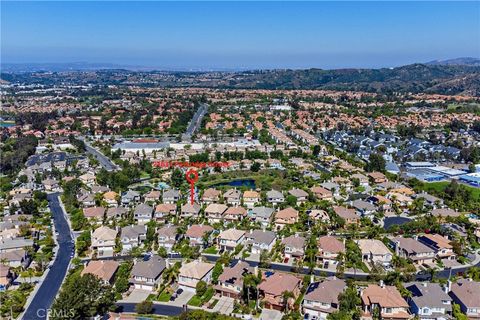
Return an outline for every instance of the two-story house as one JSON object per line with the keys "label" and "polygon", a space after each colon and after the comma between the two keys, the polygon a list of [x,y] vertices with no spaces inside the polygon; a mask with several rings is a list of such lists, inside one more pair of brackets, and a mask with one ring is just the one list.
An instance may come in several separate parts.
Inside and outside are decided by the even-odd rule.
{"label": "two-story house", "polygon": [[156,255],[152,255],[147,261],[142,260],[138,260],[134,265],[131,272],[131,277],[130,281],[134,286],[137,289],[145,290],[150,292],[154,292],[157,288],[161,281],[161,276],[163,272],[166,268],[166,261],[162,258]]}
{"label": "two-story house", "polygon": [[[398,290],[395,286],[387,286],[382,283],[380,285],[370,284],[368,287],[361,291],[362,309],[363,312],[362,316],[368,318],[372,318],[375,313],[378,312],[381,319],[399,320],[410,319],[409,306],[407,302],[403,298]],[[379,310],[375,311],[375,309]]]}
{"label": "two-story house", "polygon": [[220,250],[231,251],[235,250],[235,249],[238,245],[242,244],[245,239],[245,231],[236,229],[228,229],[223,231],[219,234],[219,235],[217,239]]}
{"label": "two-story house", "polygon": [[207,283],[210,283],[212,276],[212,272],[215,265],[210,263],[203,262],[196,260],[191,262],[183,264],[179,271],[178,283],[180,288],[186,291],[195,292],[197,283],[200,281],[203,281]]}
{"label": "two-story house", "polygon": [[434,319],[436,320],[449,319],[452,311],[452,299],[443,289],[438,283],[418,282],[404,284],[405,288],[411,292],[411,296],[407,300],[410,306],[411,312],[421,319]]}
{"label": "two-story house", "polygon": [[326,320],[328,315],[338,310],[339,308],[339,296],[346,288],[346,282],[343,280],[334,278],[324,279],[324,282],[314,282],[309,285],[302,302],[302,310],[305,320],[310,319]]}
{"label": "two-story house", "polygon": [[243,289],[243,280],[245,275],[250,274],[254,274],[254,268],[250,266],[247,262],[239,260],[233,267],[228,267],[224,269],[223,273],[219,276],[218,280],[218,284],[214,286],[215,291],[221,296],[226,297],[237,299],[241,299],[241,293]]}
{"label": "two-story house", "polygon": [[250,252],[253,254],[259,254],[265,250],[269,252],[272,250],[276,240],[276,233],[271,231],[253,230],[245,234],[245,242],[251,246]]}

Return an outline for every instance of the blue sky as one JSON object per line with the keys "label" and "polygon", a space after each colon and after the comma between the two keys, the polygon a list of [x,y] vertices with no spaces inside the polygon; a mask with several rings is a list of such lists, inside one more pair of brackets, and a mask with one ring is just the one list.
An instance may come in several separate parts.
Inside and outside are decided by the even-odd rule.
{"label": "blue sky", "polygon": [[390,67],[409,63],[468,56],[480,57],[480,2],[262,2],[49,2],[11,2],[1,1],[1,46],[2,62],[18,63],[35,62],[75,62],[110,63],[170,68],[293,68]]}

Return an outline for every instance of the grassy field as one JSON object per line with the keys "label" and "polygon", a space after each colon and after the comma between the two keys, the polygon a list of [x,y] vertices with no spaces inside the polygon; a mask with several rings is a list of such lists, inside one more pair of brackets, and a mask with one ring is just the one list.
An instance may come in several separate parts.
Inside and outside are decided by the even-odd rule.
{"label": "grassy field", "polygon": [[[443,181],[442,182],[438,182],[424,183],[422,190],[424,190],[428,192],[436,191],[437,192],[443,192],[445,189],[450,183],[451,182]],[[477,188],[470,186],[464,184],[465,187],[472,192],[473,197],[477,200],[480,200],[480,188]]]}

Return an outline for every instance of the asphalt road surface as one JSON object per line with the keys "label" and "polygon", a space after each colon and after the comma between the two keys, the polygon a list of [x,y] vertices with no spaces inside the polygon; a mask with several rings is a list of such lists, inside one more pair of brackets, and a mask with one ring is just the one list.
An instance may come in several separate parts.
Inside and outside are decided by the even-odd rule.
{"label": "asphalt road surface", "polygon": [[42,283],[35,296],[28,307],[23,316],[23,319],[47,319],[47,311],[51,306],[59,290],[67,271],[68,266],[71,259],[71,255],[74,250],[69,226],[66,220],[58,199],[59,193],[54,194],[49,194],[48,197],[49,206],[53,216],[56,232],[58,232],[57,239],[59,246],[56,258],[48,274]]}
{"label": "asphalt road surface", "polygon": [[[153,304],[153,307],[152,314],[158,315],[169,316],[176,316],[180,315],[183,311],[182,307],[175,306],[163,304]],[[118,309],[116,312],[120,312],[135,313],[135,308],[136,304],[134,303],[117,303]]]}
{"label": "asphalt road surface", "polygon": [[206,104],[201,104],[196,112],[193,117],[188,126],[186,131],[183,136],[184,139],[190,139],[191,137],[200,126],[203,118],[206,113],[208,109],[208,105]]}
{"label": "asphalt road surface", "polygon": [[99,162],[103,168],[104,168],[108,171],[113,171],[118,169],[117,165],[114,164],[111,160],[96,149],[89,145],[85,139],[81,140],[84,141],[86,150],[89,154],[93,155]]}

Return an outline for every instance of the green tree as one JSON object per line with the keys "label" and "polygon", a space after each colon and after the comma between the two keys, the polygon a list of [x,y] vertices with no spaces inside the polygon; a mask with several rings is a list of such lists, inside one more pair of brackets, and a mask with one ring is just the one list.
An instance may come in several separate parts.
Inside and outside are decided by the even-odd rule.
{"label": "green tree", "polygon": [[196,286],[196,295],[199,297],[203,296],[207,290],[207,283],[204,281],[199,281]]}
{"label": "green tree", "polygon": [[65,315],[69,315],[69,319],[84,319],[92,317],[96,315],[104,315],[114,304],[114,295],[111,286],[105,284],[98,278],[91,274],[85,274],[82,277],[78,271],[70,275],[62,288],[58,297],[54,302],[52,306],[52,319],[64,319]]}
{"label": "green tree", "polygon": [[153,310],[153,305],[152,301],[144,301],[137,304],[136,303],[135,309],[136,313],[141,314],[151,314]]}
{"label": "green tree", "polygon": [[385,160],[381,154],[376,153],[372,153],[369,157],[368,163],[365,169],[369,172],[377,171],[381,172],[385,172],[386,161]]}

